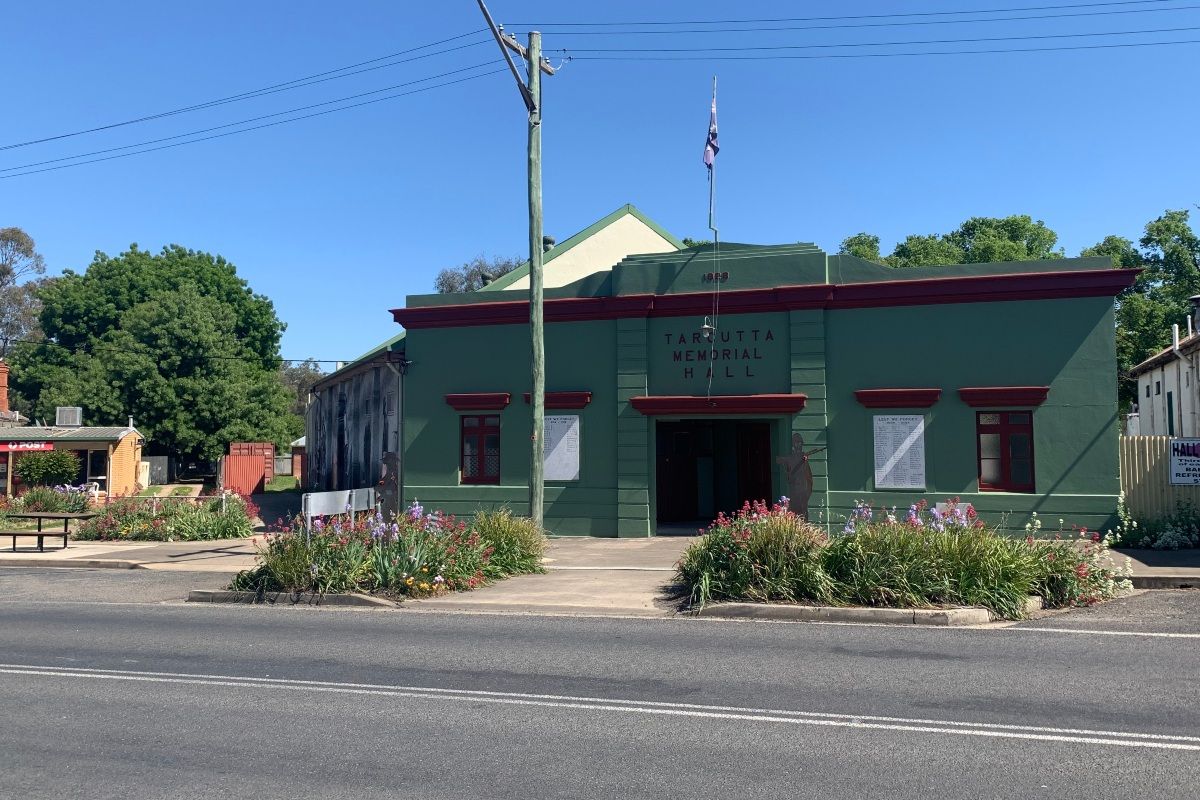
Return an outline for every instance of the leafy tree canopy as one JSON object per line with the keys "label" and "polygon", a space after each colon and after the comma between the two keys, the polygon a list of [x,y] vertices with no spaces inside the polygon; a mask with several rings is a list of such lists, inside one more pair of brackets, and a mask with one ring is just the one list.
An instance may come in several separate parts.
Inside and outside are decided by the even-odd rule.
{"label": "leafy tree canopy", "polygon": [[1081,256],[1109,256],[1115,267],[1129,268],[1140,267],[1144,270],[1132,288],[1119,297],[1117,303],[1117,350],[1120,400],[1125,409],[1136,401],[1136,384],[1128,371],[1146,358],[1170,344],[1172,323],[1185,328],[1191,309],[1189,298],[1200,293],[1200,240],[1190,223],[1188,210],[1170,210],[1147,224],[1137,246],[1128,239],[1113,235],[1082,251]]}
{"label": "leafy tree canopy", "polygon": [[37,325],[37,315],[39,308],[36,298],[36,289],[44,282],[38,278],[45,273],[44,259],[37,250],[34,240],[21,227],[0,228],[0,339],[15,340],[35,338],[38,334]]}
{"label": "leafy tree canopy", "polygon": [[474,291],[506,274],[522,264],[525,260],[515,257],[504,257],[494,256],[490,258],[480,255],[467,262],[458,266],[441,270],[435,280],[436,291],[440,293],[458,293]]}
{"label": "leafy tree canopy", "polygon": [[1055,249],[1058,235],[1039,220],[1035,221],[1028,215],[1013,215],[1005,218],[972,217],[947,234],[910,235],[897,244],[889,256],[881,256],[879,237],[865,232],[844,239],[838,252],[898,268],[1062,258],[1062,249]]}
{"label": "leafy tree canopy", "polygon": [[314,385],[322,379],[326,374],[312,358],[302,362],[284,365],[281,370],[281,380],[291,396],[291,413],[303,418],[307,403],[307,399]]}
{"label": "leafy tree canopy", "polygon": [[123,424],[130,414],[153,447],[177,454],[217,458],[232,441],[271,441],[282,444],[299,433],[299,422],[288,413],[290,398],[280,379],[279,342],[284,328],[267,297],[254,293],[231,264],[220,257],[171,245],[155,255],[134,246],[114,258],[99,252],[83,275],[72,272],[37,290],[43,306],[39,319],[48,342],[14,348],[12,382],[30,400],[35,416],[52,419],[55,406],[82,405],[87,424]]}

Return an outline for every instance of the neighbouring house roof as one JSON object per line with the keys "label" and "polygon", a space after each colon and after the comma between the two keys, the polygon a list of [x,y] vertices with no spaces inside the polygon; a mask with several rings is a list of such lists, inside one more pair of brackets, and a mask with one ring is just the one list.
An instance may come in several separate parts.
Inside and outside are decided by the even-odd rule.
{"label": "neighbouring house roof", "polygon": [[0,428],[0,441],[106,441],[117,442],[131,433],[141,435],[136,429],[127,427],[106,427],[88,426],[73,428],[63,428],[47,426],[29,426],[16,428]]}
{"label": "neighbouring house roof", "polygon": [[290,447],[302,447],[306,446],[306,437],[302,436],[295,440],[290,443]]}
{"label": "neighbouring house roof", "polygon": [[[619,221],[629,217],[637,220],[676,250],[685,249],[684,244],[631,204],[626,204],[558,244],[544,255],[543,265],[547,266]],[[345,364],[327,375],[314,385],[315,391],[344,379],[363,368],[386,360],[385,356],[392,352],[404,353],[406,333],[402,331],[352,361]],[[477,291],[482,292],[502,291],[514,283],[528,277],[530,263],[526,261],[515,269]],[[611,268],[613,264],[597,265],[594,272]]]}
{"label": "neighbouring house roof", "polygon": [[[1175,359],[1174,347],[1167,347],[1130,369],[1130,376],[1135,377],[1163,365]],[[1181,354],[1189,354],[1200,349],[1200,331],[1180,339],[1179,350]]]}
{"label": "neighbouring house roof", "polygon": [[[543,266],[548,269],[554,261],[569,253],[583,243],[627,217],[637,220],[672,246],[677,250],[685,249],[685,245],[631,204],[626,204],[555,246],[544,255]],[[521,265],[478,290],[482,292],[502,291],[529,275],[529,262],[525,261]],[[597,271],[611,268],[613,263],[596,266]],[[547,278],[553,273],[547,272]]]}

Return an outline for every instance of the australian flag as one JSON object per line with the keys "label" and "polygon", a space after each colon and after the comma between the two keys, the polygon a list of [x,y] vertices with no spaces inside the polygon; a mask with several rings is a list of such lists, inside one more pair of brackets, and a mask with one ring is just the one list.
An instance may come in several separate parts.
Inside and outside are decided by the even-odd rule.
{"label": "australian flag", "polygon": [[711,108],[709,128],[703,155],[703,161],[710,172],[712,171],[717,153],[719,152],[718,139],[717,112],[715,90],[714,92]]}

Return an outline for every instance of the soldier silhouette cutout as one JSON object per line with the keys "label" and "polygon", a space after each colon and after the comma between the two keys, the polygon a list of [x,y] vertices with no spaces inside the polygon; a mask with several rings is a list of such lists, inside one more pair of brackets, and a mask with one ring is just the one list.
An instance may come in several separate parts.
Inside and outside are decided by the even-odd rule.
{"label": "soldier silhouette cutout", "polygon": [[792,447],[790,455],[777,457],[776,461],[785,468],[790,510],[807,520],[809,516],[809,503],[813,490],[813,476],[809,457],[827,448],[823,447],[805,451],[802,434],[794,433],[792,437]]}

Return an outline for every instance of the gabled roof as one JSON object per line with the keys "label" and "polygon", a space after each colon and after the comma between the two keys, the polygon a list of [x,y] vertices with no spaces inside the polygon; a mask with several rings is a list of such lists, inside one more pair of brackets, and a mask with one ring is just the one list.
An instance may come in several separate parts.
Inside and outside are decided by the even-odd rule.
{"label": "gabled roof", "polygon": [[136,429],[127,427],[112,427],[90,426],[71,428],[64,428],[48,426],[27,426],[12,428],[0,428],[0,441],[119,441],[131,433],[141,435]]}
{"label": "gabled roof", "polygon": [[[684,244],[631,204],[626,204],[596,222],[553,247],[544,257],[543,266],[549,265],[556,259],[625,216],[633,216],[679,250],[686,248]],[[500,291],[529,274],[529,262],[525,261],[519,266],[477,291],[483,292]]]}
{"label": "gabled roof", "polygon": [[[545,256],[542,264],[546,265],[624,217],[629,216],[637,219],[677,249],[686,249],[684,244],[631,204],[626,204],[555,246]],[[325,376],[315,384],[314,389],[319,389],[345,377],[351,372],[390,352],[403,352],[406,333],[402,331],[357,358]],[[490,284],[476,291],[481,292],[500,291],[529,274],[529,262],[525,261],[519,266]]]}
{"label": "gabled roof", "polygon": [[[1130,369],[1130,376],[1136,377],[1143,373],[1167,363],[1175,359],[1174,347],[1166,347]],[[1180,339],[1179,345],[1180,353],[1185,355],[1200,350],[1200,331]]]}

